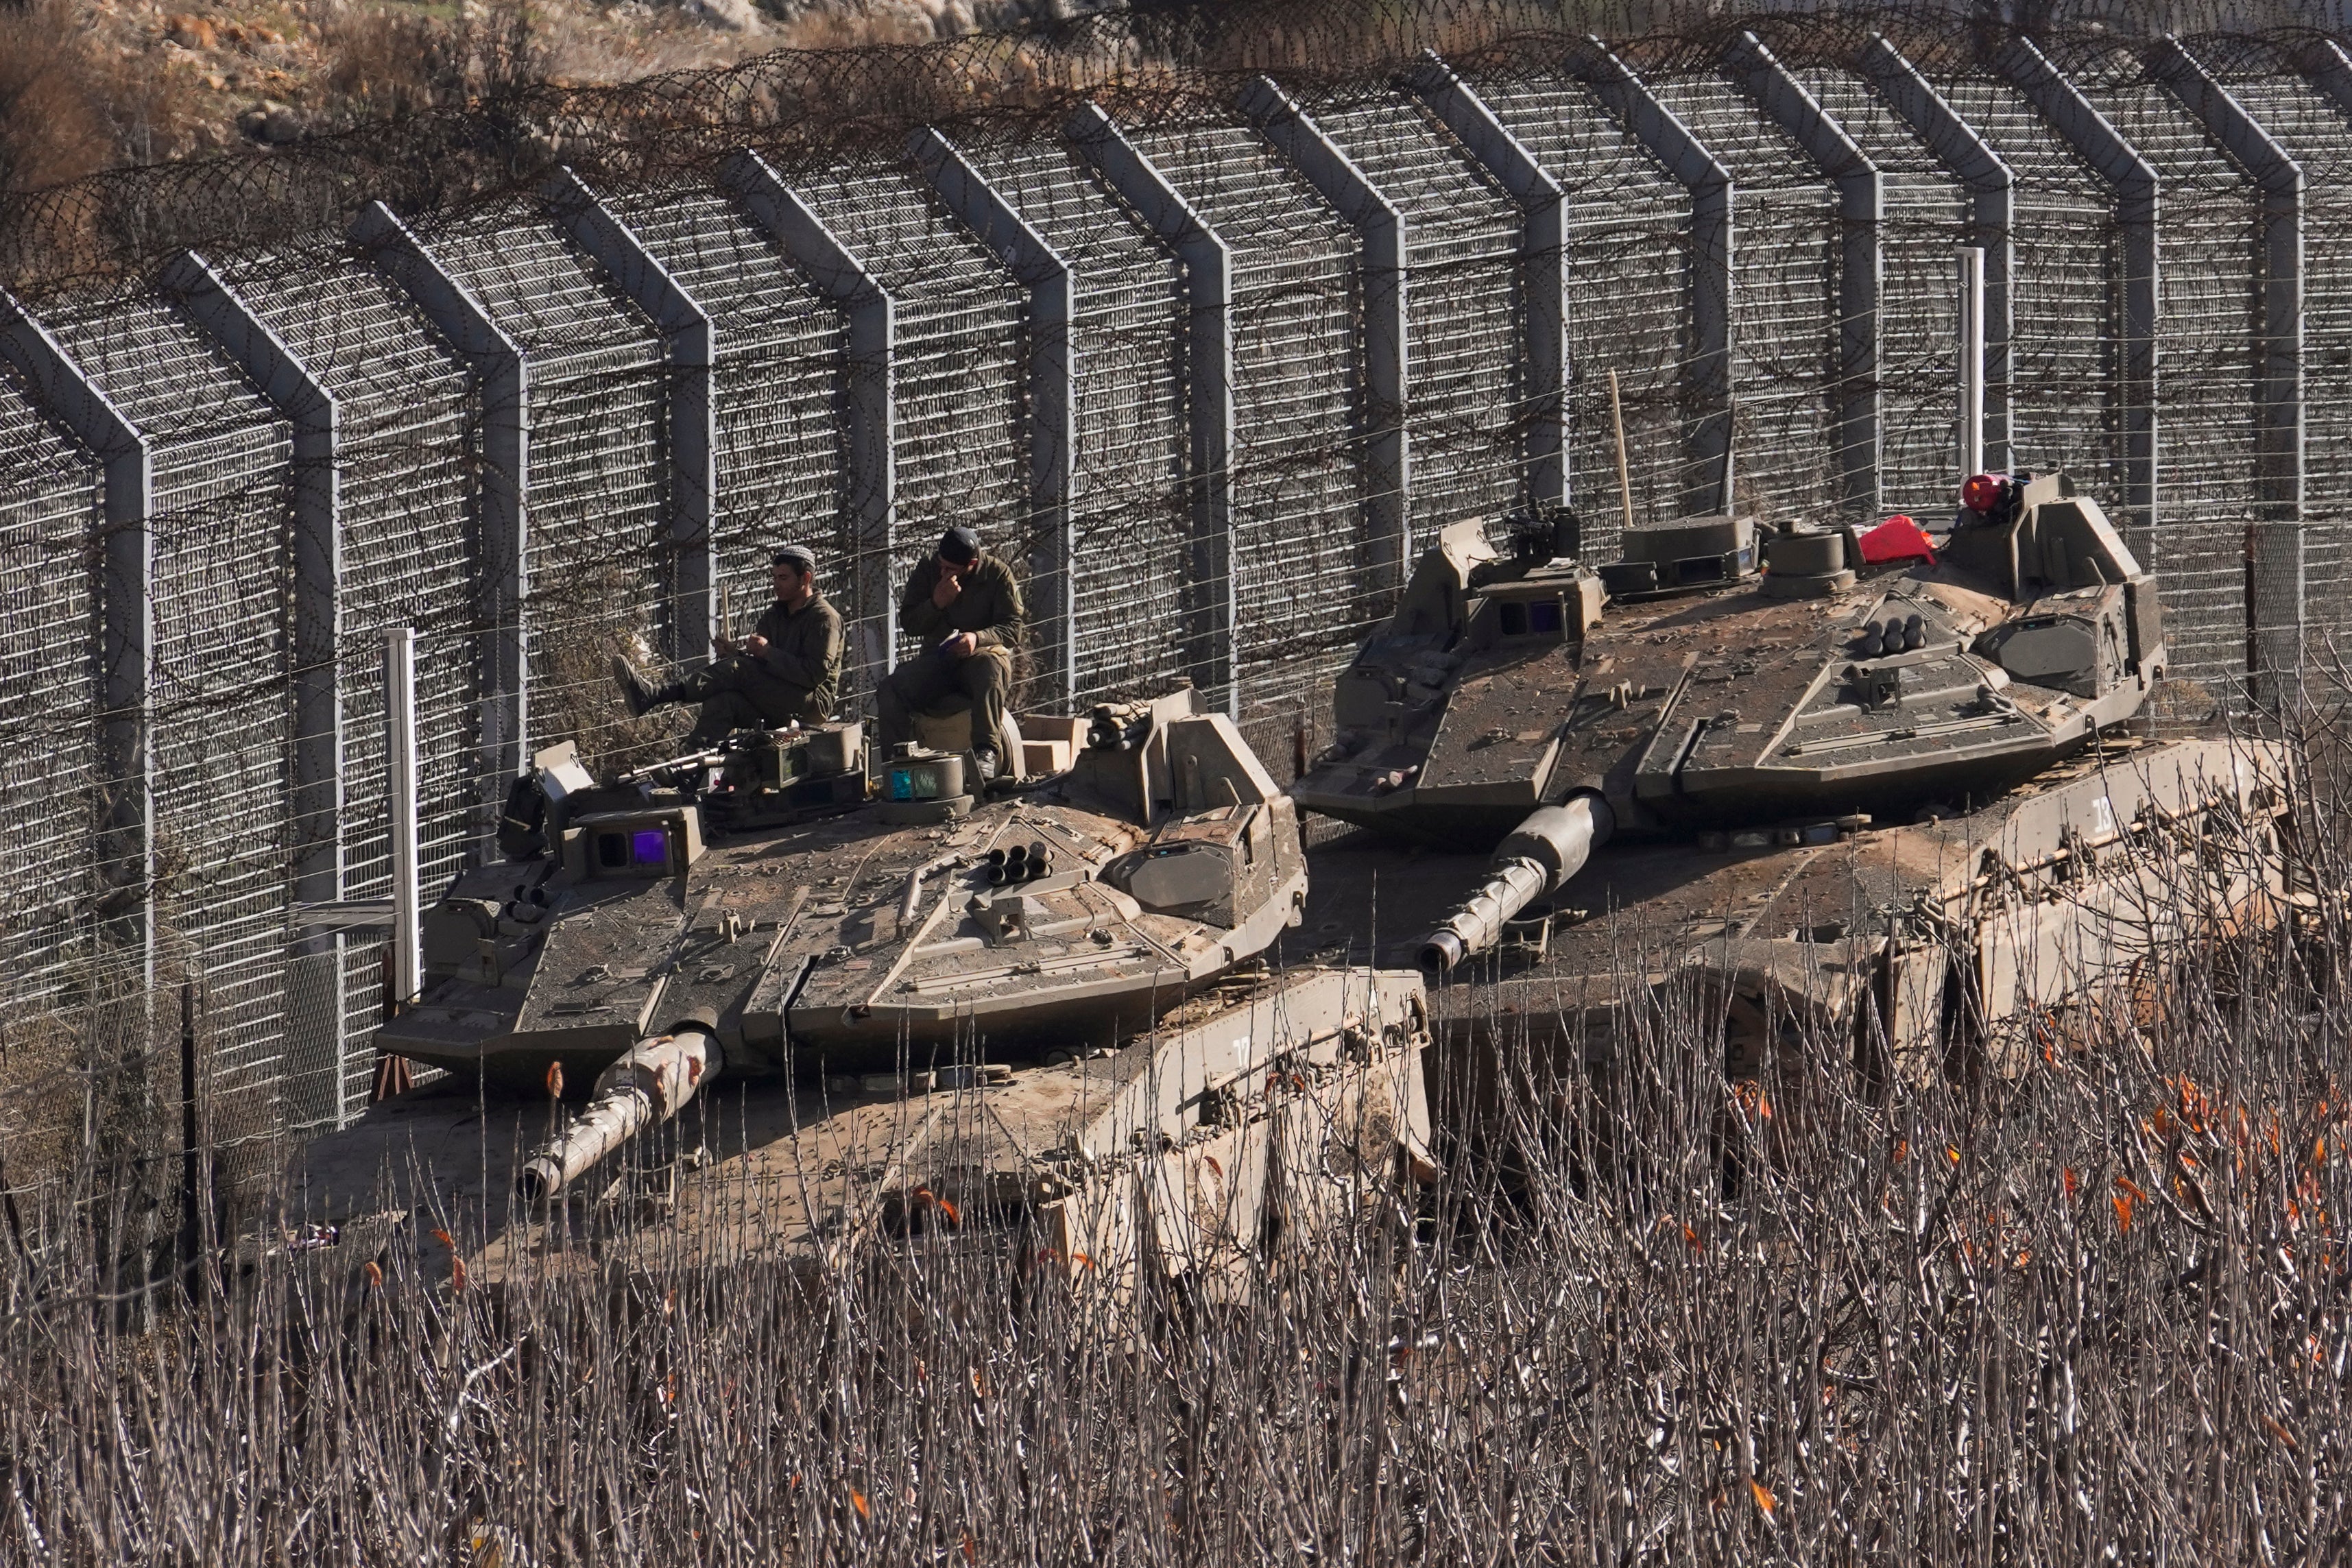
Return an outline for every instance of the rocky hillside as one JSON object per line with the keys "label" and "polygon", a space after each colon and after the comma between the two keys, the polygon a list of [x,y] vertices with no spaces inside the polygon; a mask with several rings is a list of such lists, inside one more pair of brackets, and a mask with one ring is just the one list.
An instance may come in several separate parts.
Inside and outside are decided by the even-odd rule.
{"label": "rocky hillside", "polygon": [[285,144],[392,114],[467,103],[505,88],[541,81],[583,85],[628,81],[658,72],[721,66],[767,49],[919,41],[1017,19],[1038,7],[1015,0],[466,0],[425,5],[395,0],[0,0],[0,193],[35,191],[110,167],[214,154],[251,144]]}

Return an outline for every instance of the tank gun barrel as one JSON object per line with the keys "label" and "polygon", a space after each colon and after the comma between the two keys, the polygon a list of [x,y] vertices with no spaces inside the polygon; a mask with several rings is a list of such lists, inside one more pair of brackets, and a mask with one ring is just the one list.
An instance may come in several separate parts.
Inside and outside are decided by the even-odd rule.
{"label": "tank gun barrel", "polygon": [[1486,881],[1430,933],[1420,948],[1421,966],[1439,973],[1447,972],[1470,955],[1495,945],[1505,924],[1532,902],[1558,890],[1582,868],[1593,849],[1607,842],[1614,829],[1614,815],[1603,799],[1581,793],[1564,804],[1539,808],[1516,827],[1496,850],[1492,871]]}
{"label": "tank gun barrel", "polygon": [[599,1076],[592,1102],[583,1113],[524,1165],[518,1185],[520,1195],[532,1203],[553,1197],[597,1162],[649,1126],[672,1118],[692,1098],[702,1080],[720,1062],[719,1046],[710,1027],[696,1021],[681,1026],[673,1032],[642,1039]]}

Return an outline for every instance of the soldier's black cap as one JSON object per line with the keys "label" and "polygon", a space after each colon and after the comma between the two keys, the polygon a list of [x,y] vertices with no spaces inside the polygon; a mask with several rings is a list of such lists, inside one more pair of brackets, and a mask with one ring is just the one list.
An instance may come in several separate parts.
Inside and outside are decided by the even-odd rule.
{"label": "soldier's black cap", "polygon": [[967,527],[959,526],[949,528],[943,536],[937,551],[942,559],[959,565],[965,565],[976,560],[981,553],[981,542],[976,531]]}
{"label": "soldier's black cap", "polygon": [[804,574],[814,571],[816,564],[814,554],[806,547],[793,543],[778,549],[772,557],[772,565],[792,565]]}

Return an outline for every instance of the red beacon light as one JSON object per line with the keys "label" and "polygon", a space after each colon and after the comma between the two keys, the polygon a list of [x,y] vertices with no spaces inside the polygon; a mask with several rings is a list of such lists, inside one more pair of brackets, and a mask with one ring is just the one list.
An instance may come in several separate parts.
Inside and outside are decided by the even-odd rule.
{"label": "red beacon light", "polygon": [[2012,482],[2006,475],[1980,474],[1968,479],[1962,487],[1961,499],[1965,508],[1981,514],[1991,513],[2000,507],[2010,491]]}

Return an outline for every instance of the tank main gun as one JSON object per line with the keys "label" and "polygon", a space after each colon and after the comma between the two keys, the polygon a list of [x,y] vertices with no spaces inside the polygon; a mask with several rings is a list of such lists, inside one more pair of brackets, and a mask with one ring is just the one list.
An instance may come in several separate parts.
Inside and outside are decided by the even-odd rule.
{"label": "tank main gun", "polygon": [[692,1098],[702,1082],[723,1061],[713,1022],[696,1020],[667,1033],[641,1040],[603,1071],[586,1111],[525,1163],[517,1185],[521,1197],[535,1203],[553,1198],[581,1175],[648,1127],[673,1119]]}
{"label": "tank main gun", "polygon": [[1498,941],[1504,925],[1530,904],[1556,893],[1584,866],[1593,850],[1606,844],[1615,830],[1614,816],[1605,800],[1593,794],[1580,794],[1564,804],[1539,807],[1507,836],[1495,852],[1494,869],[1486,881],[1430,932],[1420,948],[1420,965],[1441,975]]}

